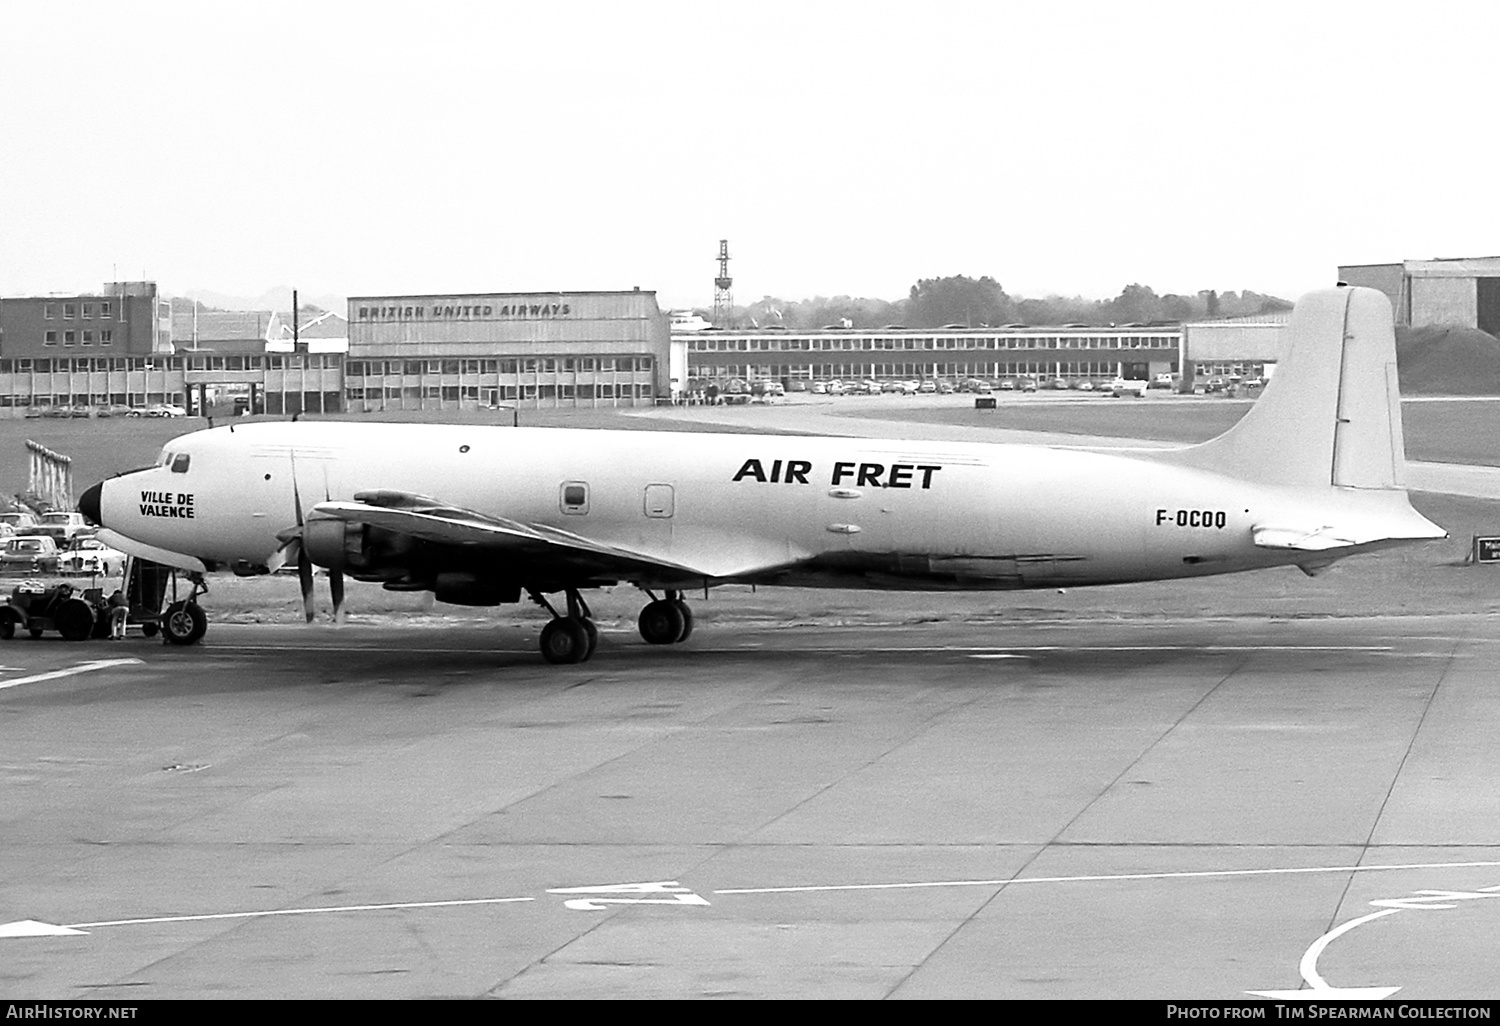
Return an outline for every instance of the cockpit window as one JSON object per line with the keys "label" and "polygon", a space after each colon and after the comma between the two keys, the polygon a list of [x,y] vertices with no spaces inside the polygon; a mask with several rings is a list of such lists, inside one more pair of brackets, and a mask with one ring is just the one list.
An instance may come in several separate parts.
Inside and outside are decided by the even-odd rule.
{"label": "cockpit window", "polygon": [[168,451],[164,449],[159,456],[155,466],[167,466],[172,460],[172,454]]}
{"label": "cockpit window", "polygon": [[172,460],[171,467],[171,472],[176,473],[185,473],[188,471],[190,462],[190,455],[185,453],[179,454]]}

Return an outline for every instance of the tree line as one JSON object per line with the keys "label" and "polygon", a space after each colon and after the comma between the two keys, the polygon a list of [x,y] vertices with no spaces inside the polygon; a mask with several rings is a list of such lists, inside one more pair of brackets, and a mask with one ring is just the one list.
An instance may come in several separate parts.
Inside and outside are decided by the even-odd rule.
{"label": "tree line", "polygon": [[[954,276],[918,280],[905,299],[893,301],[842,296],[790,301],[768,296],[745,307],[736,307],[734,328],[780,326],[795,330],[812,330],[830,327],[879,328],[894,326],[918,329],[949,326],[996,327],[1013,324],[1028,325],[1166,323],[1290,310],[1291,302],[1249,290],[1243,292],[1203,290],[1193,295],[1157,294],[1151,287],[1137,283],[1124,286],[1119,295],[1103,301],[1053,295],[1038,299],[1011,297],[993,277]],[[709,309],[695,311],[708,319]]]}

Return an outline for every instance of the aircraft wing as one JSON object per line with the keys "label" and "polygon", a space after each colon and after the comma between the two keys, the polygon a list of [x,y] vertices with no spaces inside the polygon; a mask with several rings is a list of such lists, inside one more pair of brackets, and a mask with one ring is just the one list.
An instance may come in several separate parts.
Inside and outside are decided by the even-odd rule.
{"label": "aircraft wing", "polygon": [[317,504],[309,513],[308,520],[329,519],[365,524],[436,544],[483,549],[504,554],[518,564],[534,563],[549,577],[561,573],[595,577],[637,578],[643,576],[689,579],[718,576],[707,569],[680,564],[543,525],[528,524],[445,504],[434,498],[396,491],[357,492],[353,502],[333,501]]}

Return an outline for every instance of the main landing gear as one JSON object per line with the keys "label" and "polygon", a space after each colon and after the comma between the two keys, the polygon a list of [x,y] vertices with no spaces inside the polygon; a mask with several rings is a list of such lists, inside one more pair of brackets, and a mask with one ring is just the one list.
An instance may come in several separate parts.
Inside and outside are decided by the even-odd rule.
{"label": "main landing gear", "polygon": [[690,607],[682,599],[679,592],[668,590],[663,599],[653,598],[641,611],[638,621],[639,632],[645,641],[652,644],[674,644],[686,641],[691,635],[694,622]]}
{"label": "main landing gear", "polygon": [[547,609],[553,617],[542,630],[539,647],[544,660],[554,664],[572,664],[585,662],[591,657],[597,645],[598,631],[592,620],[592,614],[586,603],[576,589],[567,589],[566,594],[568,611],[565,615],[558,612],[539,592],[529,592],[532,600]]}
{"label": "main landing gear", "polygon": [[[593,655],[598,639],[598,631],[592,619],[592,612],[576,588],[565,590],[567,609],[565,613],[558,610],[539,592],[527,589],[530,599],[553,615],[542,631],[539,646],[543,659],[552,664],[575,664],[585,662]],[[641,637],[650,644],[674,644],[686,641],[692,632],[694,622],[690,608],[678,592],[668,590],[660,600],[647,590],[652,600],[642,610],[638,623]]]}

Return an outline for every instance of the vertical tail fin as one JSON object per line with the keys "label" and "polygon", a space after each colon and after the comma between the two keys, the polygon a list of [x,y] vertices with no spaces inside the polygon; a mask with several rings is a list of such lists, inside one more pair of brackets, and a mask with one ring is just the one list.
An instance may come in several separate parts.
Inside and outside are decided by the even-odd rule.
{"label": "vertical tail fin", "polygon": [[1296,304],[1278,365],[1262,396],[1236,425],[1216,439],[1177,453],[1172,461],[1268,484],[1390,490],[1404,489],[1404,452],[1392,312],[1385,294],[1373,289],[1342,286],[1305,295]]}

